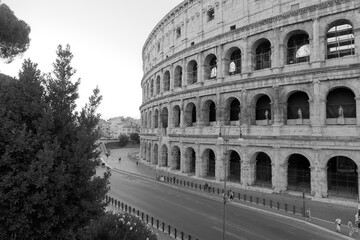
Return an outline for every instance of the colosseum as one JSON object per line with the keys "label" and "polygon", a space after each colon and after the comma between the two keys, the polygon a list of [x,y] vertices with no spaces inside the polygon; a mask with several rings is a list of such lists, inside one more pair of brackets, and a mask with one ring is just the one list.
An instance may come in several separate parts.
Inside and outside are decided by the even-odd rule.
{"label": "colosseum", "polygon": [[141,158],[152,163],[158,168],[196,178],[220,182],[226,179],[236,186],[269,192],[299,194],[304,192],[315,199],[325,198],[350,201],[359,200],[360,127],[360,0],[185,0],[169,12],[152,30],[143,47],[142,53],[144,74],[141,82],[143,99],[141,107]]}

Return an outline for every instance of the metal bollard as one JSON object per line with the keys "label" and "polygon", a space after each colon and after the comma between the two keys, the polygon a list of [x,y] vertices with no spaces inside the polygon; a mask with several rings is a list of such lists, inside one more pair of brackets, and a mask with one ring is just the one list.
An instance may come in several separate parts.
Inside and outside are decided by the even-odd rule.
{"label": "metal bollard", "polygon": [[144,213],[142,211],[141,215],[141,219],[143,222],[144,218]]}
{"label": "metal bollard", "polygon": [[148,221],[149,219],[148,220],[149,217],[147,213],[146,216],[146,223],[150,222]]}
{"label": "metal bollard", "polygon": [[181,240],[184,240],[184,232],[181,232]]}
{"label": "metal bollard", "polygon": [[250,203],[252,203],[252,196],[250,196]]}
{"label": "metal bollard", "polygon": [[168,234],[171,235],[171,227],[172,226],[168,225]]}
{"label": "metal bollard", "polygon": [[287,204],[285,204],[285,210],[287,213]]}
{"label": "metal bollard", "polygon": [[156,223],[156,228],[159,229],[159,220],[157,218]]}
{"label": "metal bollard", "polygon": [[245,193],[243,198],[246,203],[246,199],[247,197]]}
{"label": "metal bollard", "polygon": [[293,214],[297,213],[296,212],[296,208],[294,204],[293,206]]}
{"label": "metal bollard", "polygon": [[263,206],[267,205],[266,204],[266,199],[263,199]]}
{"label": "metal bollard", "polygon": [[162,222],[162,230],[164,233],[165,229],[165,224],[166,223]]}
{"label": "metal bollard", "polygon": [[174,232],[174,236],[176,240],[177,238],[177,229],[175,227]]}

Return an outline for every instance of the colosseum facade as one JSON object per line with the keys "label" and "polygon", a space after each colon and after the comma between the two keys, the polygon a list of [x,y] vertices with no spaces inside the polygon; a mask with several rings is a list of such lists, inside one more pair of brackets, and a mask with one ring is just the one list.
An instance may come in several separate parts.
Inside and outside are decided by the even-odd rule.
{"label": "colosseum facade", "polygon": [[160,168],[176,173],[222,182],[224,178],[240,187],[265,190],[277,193],[281,192],[298,193],[304,191],[315,198],[344,198],[351,201],[359,197],[360,138],[360,0],[185,0],[168,13],[154,28],[145,42],[142,53],[144,74],[141,82],[143,98],[141,107],[141,157]]}

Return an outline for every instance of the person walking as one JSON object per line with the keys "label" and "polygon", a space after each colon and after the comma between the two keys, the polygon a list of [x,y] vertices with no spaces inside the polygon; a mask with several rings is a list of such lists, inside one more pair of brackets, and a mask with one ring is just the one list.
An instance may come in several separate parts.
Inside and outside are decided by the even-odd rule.
{"label": "person walking", "polygon": [[309,221],[310,223],[310,218],[311,214],[310,209],[309,207],[306,211],[305,215],[306,217],[306,221]]}
{"label": "person walking", "polygon": [[231,189],[229,192],[229,198],[231,202],[234,198],[234,193]]}
{"label": "person walking", "polygon": [[338,217],[335,221],[336,228],[336,232],[342,233],[341,232],[341,219],[339,218]]}

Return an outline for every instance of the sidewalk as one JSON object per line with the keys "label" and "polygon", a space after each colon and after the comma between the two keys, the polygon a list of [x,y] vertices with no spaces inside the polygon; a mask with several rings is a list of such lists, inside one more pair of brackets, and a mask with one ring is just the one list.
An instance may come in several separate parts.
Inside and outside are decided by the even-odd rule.
{"label": "sidewalk", "polygon": [[[245,189],[232,182],[227,182],[227,190],[231,190],[236,194],[232,204],[239,204],[258,209],[263,210],[301,221],[306,221],[302,214],[303,205],[305,200],[305,209],[311,208],[311,221],[307,224],[312,224],[330,231],[335,232],[335,218],[342,218],[342,239],[360,239],[359,233],[354,233],[352,238],[347,237],[349,230],[346,223],[351,219],[354,225],[354,220],[357,209],[354,204],[346,206],[341,205],[328,201],[317,201],[308,196],[303,201],[302,197],[288,194],[279,194],[271,193],[271,190],[259,188],[255,190],[251,186]],[[168,184],[180,186],[196,191],[200,191],[212,196],[222,197],[223,187],[223,183],[219,183],[214,180],[198,178],[192,175],[185,174],[178,171],[170,171],[166,168],[162,168],[148,162],[140,160],[128,158],[128,154],[139,150],[130,147],[129,149],[113,149],[111,156],[107,159],[103,157],[109,165],[116,169],[122,170],[134,173],[154,179],[158,176],[163,176],[165,181],[169,179]],[[214,193],[205,192],[203,189],[205,182],[215,189]],[[189,186],[184,186],[184,182],[189,182]],[[277,209],[277,202],[282,210]],[[284,210],[285,204],[287,205],[287,211]],[[272,203],[272,208],[270,208],[270,200]],[[295,215],[293,212],[295,205]],[[218,190],[220,195],[216,194]],[[246,195],[246,201],[243,200]],[[265,198],[265,207],[263,204]],[[118,160],[120,155],[121,161]],[[193,186],[191,189],[191,182]]]}

